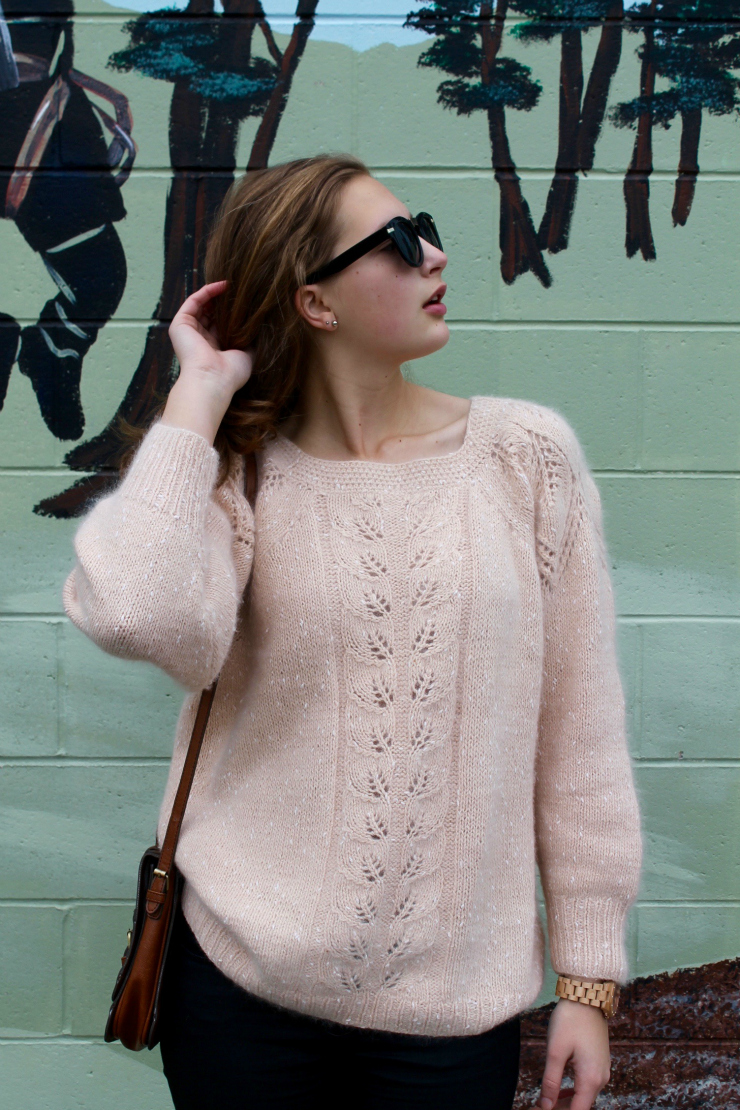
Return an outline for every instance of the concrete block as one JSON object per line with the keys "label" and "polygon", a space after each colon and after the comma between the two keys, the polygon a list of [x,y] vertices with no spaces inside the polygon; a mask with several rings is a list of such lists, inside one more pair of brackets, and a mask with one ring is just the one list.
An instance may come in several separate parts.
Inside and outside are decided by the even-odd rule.
{"label": "concrete block", "polygon": [[3,707],[0,723],[0,754],[18,756],[43,756],[56,754],[58,746],[58,725],[57,648],[58,626],[56,622],[32,621],[0,621],[0,703]]}
{"label": "concrete block", "polygon": [[617,644],[619,667],[625,699],[626,722],[628,741],[633,758],[639,754],[641,738],[640,665],[642,645],[640,626],[630,622],[619,622],[617,629]]}
{"label": "concrete block", "polygon": [[357,151],[371,166],[438,167],[472,167],[486,169],[491,168],[491,154],[485,113],[479,111],[466,118],[443,108],[437,102],[437,87],[446,76],[438,70],[416,66],[421,51],[432,42],[432,38],[420,41],[420,46],[399,48],[387,43],[359,54],[357,60]]}
{"label": "concrete block", "polygon": [[481,328],[457,327],[452,323],[448,343],[441,349],[428,357],[404,364],[404,373],[409,381],[456,396],[489,395],[500,395],[499,381],[500,359],[498,334]]}
{"label": "concrete block", "polygon": [[[147,322],[116,322],[115,318],[99,332],[96,341],[85,356],[80,387],[82,405],[85,416],[85,439],[92,438],[106,427],[121,401],[142,353],[148,329]],[[19,372],[16,366],[12,372],[2,415],[3,435],[0,441],[0,467],[62,467],[64,457],[72,445],[67,441],[59,441],[52,437],[42,420],[34,393],[29,380]],[[41,310],[44,300],[35,301],[29,294],[28,302],[32,315]],[[80,476],[70,471],[67,484],[71,484]],[[64,482],[65,476],[61,475],[59,481]],[[53,296],[53,288],[46,296]]]}
{"label": "concrete block", "polygon": [[589,466],[593,469],[631,469],[637,464],[640,390],[639,338],[638,333],[614,330],[552,329],[546,327],[529,330],[518,328],[490,333],[490,343],[496,347],[500,367],[498,380],[501,395],[529,400],[556,409],[571,423],[583,447]]}
{"label": "concrete block", "polygon": [[0,898],[25,899],[129,899],[134,897],[139,859],[146,847],[154,843],[157,818],[168,769],[166,764],[101,766],[96,764],[66,765],[61,761],[56,765],[35,766],[6,765],[0,778],[0,841],[3,866],[0,875]]}
{"label": "concrete block", "polygon": [[561,413],[575,429],[591,469],[626,469],[638,466],[641,378],[638,333],[623,331],[543,328],[527,329],[501,327],[492,329],[452,323],[448,345],[427,358],[406,364],[412,381],[459,396],[478,394],[517,398],[545,405]]}
{"label": "concrete block", "polygon": [[[165,214],[166,197],[171,181],[171,171],[167,165],[161,172],[132,173],[126,184],[124,198],[127,217],[114,225],[125,251],[129,278],[122,298],[116,311],[116,317],[121,320],[145,321],[150,318],[160,296],[164,254],[162,226]],[[13,279],[3,284],[3,311],[23,321],[34,321],[48,298],[56,295],[58,289],[38,254],[34,254],[14,228],[15,234],[3,230],[0,246],[12,261]],[[106,79],[110,83],[110,72]]]}
{"label": "concrete block", "polygon": [[740,466],[740,436],[738,432],[738,361],[740,357],[740,333],[703,330],[697,331],[646,331],[642,337],[645,380],[644,401],[644,425],[641,464],[646,469],[710,470],[733,470]]}
{"label": "concrete block", "polygon": [[740,572],[737,539],[737,478],[723,477],[600,475],[597,482],[601,494],[607,544],[611,558],[618,611],[622,614],[641,614],[723,616],[740,614]]}
{"label": "concrete block", "polygon": [[0,500],[3,510],[0,526],[0,561],[4,570],[0,594],[0,613],[9,614],[41,613],[57,614],[62,612],[61,594],[63,583],[74,562],[72,539],[78,523],[74,520],[48,520],[33,513],[33,505],[65,488],[71,482],[62,476],[5,473],[0,474]]}
{"label": "concrete block", "polygon": [[[311,37],[293,77],[290,95],[270,157],[270,165],[298,157],[314,156],[319,153],[356,152],[355,122],[357,54],[349,46],[335,42],[319,41]],[[259,119],[246,119],[240,129],[236,165],[242,168],[248,165],[253,141],[259,124]],[[281,50],[286,48],[290,38],[284,21],[274,36]],[[254,39],[255,49],[264,53],[261,33],[255,29]]]}
{"label": "concrete block", "polygon": [[120,961],[126,946],[126,932],[132,925],[133,902],[122,905],[114,904],[102,905],[78,904],[69,909],[65,923],[64,963],[65,967],[65,1025],[67,1032],[79,1037],[103,1035],[110,1005],[113,987],[121,965]]}
{"label": "concrete block", "polygon": [[637,908],[637,955],[636,974],[647,975],[736,958],[740,951],[740,906],[728,904],[704,906],[641,906]]}
{"label": "concrete block", "polygon": [[[656,258],[648,263],[638,254],[628,259],[625,250],[625,212],[622,175],[611,178],[592,176],[580,182],[568,249],[546,259],[553,281],[549,290],[528,272],[509,286],[498,275],[498,318],[502,321],[603,321],[628,323],[679,322],[735,322],[737,315],[735,291],[740,281],[740,256],[733,239],[721,231],[733,226],[740,193],[740,180],[729,178],[702,179],[687,227],[674,227],[671,219],[674,179],[654,178],[650,185],[650,207]],[[548,177],[523,178],[522,189],[536,223],[546,204],[549,181]],[[680,279],[690,273],[691,281]]]}
{"label": "concrete block", "polygon": [[63,1026],[62,995],[62,942],[63,910],[53,906],[0,905],[0,1036],[7,1038],[35,1037],[61,1033]]}
{"label": "concrete block", "polygon": [[740,753],[740,623],[735,621],[721,622],[674,622],[664,624],[650,623],[643,626],[642,707],[643,732],[641,754],[647,758],[737,759]]}
{"label": "concrete block", "polygon": [[636,779],[642,814],[643,841],[645,848],[640,901],[677,900],[740,900],[740,861],[736,849],[740,833],[740,765],[732,767],[715,767],[708,763],[702,766],[645,766],[637,762]]}
{"label": "concrete block", "polygon": [[172,1101],[166,1079],[162,1071],[159,1049],[132,1053],[121,1046],[101,1043],[0,1044],[0,1069],[3,1079],[2,1110],[132,1110],[172,1110]]}

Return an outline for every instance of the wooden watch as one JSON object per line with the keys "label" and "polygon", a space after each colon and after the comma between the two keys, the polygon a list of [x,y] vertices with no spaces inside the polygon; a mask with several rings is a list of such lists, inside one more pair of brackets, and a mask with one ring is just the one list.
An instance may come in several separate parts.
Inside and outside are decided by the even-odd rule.
{"label": "wooden watch", "polygon": [[620,987],[615,981],[599,981],[570,977],[559,975],[557,981],[555,990],[558,997],[599,1008],[607,1020],[614,1016],[618,1009]]}

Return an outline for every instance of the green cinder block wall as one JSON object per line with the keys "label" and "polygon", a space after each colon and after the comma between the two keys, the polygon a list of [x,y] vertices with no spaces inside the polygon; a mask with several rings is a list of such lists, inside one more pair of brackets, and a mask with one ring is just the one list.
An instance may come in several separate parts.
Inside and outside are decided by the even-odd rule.
{"label": "green cinder block wall", "polygon": [[[414,3],[318,2],[316,24],[306,43],[269,156],[269,163],[331,149],[356,152],[411,209],[434,212],[448,253],[450,343],[441,352],[406,369],[412,380],[460,396],[482,393],[533,399],[563,412],[578,433],[601,492],[618,609],[621,664],[628,704],[630,740],[644,817],[646,856],[641,892],[630,919],[628,939],[634,977],[735,957],[740,951],[740,583],[739,575],[740,125],[735,115],[703,113],[695,196],[685,227],[671,220],[681,124],[653,129],[649,199],[655,259],[626,255],[624,176],[633,154],[635,130],[613,126],[608,112],[640,93],[639,32],[625,30],[592,169],[580,175],[567,250],[542,255],[553,281],[547,288],[531,271],[504,281],[499,244],[500,205],[485,110],[461,116],[437,103],[442,71],[416,64],[432,39],[402,26]],[[74,442],[55,436],[43,421],[30,379],[13,367],[0,417],[1,566],[0,626],[0,1110],[160,1110],[171,1105],[158,1051],[133,1054],[101,1040],[109,999],[130,918],[136,868],[141,851],[151,842],[182,692],[153,668],[106,657],[69,625],[59,595],[71,562],[76,519],[33,511],[81,477],[64,462],[70,448],[102,431],[116,411],[139,362],[163,282],[165,211],[174,173],[167,152],[173,82],[105,65],[129,40],[124,24],[139,14],[95,0],[79,0],[70,16],[76,68],[119,89],[129,99],[138,151],[133,171],[121,189],[127,215],[114,223],[126,257],[127,276],[120,302],[83,359],[81,386],[85,433]],[[545,209],[558,151],[560,38],[528,42],[515,30],[525,18],[510,4],[500,52],[526,66],[542,88],[534,107],[506,112],[507,138],[535,229]],[[15,221],[0,219],[0,313],[29,327],[59,287]],[[245,169],[261,121],[254,115],[237,127],[236,172]],[[289,5],[265,5],[281,50],[294,29]],[[600,31],[599,25],[582,31],[584,75],[592,72]],[[2,0],[11,34],[24,2]],[[0,91],[0,133],[7,119],[8,95]],[[540,1002],[551,999],[554,976],[549,972]],[[254,55],[269,56],[255,30]]]}

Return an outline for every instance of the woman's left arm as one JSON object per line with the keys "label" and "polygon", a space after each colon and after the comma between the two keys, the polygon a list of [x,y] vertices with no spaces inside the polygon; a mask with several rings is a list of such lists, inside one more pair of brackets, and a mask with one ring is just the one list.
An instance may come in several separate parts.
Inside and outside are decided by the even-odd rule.
{"label": "woman's left arm", "polygon": [[[553,412],[551,435],[537,440],[541,456],[536,525],[543,593],[544,657],[535,789],[535,824],[538,862],[546,903],[551,961],[558,974],[625,983],[628,975],[624,935],[627,912],[637,895],[642,857],[640,814],[626,737],[623,693],[617,664],[614,601],[603,534],[599,495],[571,427]],[[608,1025],[600,1010],[562,999],[555,1007],[549,1028],[547,1062],[540,1105],[549,1110],[557,1097],[565,1064],[571,1059],[576,1074],[572,1110],[588,1110],[609,1076]]]}

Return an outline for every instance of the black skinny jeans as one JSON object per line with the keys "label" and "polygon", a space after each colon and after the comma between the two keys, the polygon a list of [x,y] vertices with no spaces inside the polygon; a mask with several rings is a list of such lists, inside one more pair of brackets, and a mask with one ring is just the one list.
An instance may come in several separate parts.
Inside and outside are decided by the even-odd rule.
{"label": "black skinny jeans", "polygon": [[161,1055],[176,1110],[396,1110],[511,1110],[519,1071],[520,1024],[518,1016],[477,1036],[432,1037],[363,1029],[314,1018],[275,1006],[243,990],[229,979],[206,957],[179,909],[167,965],[161,1024]]}

